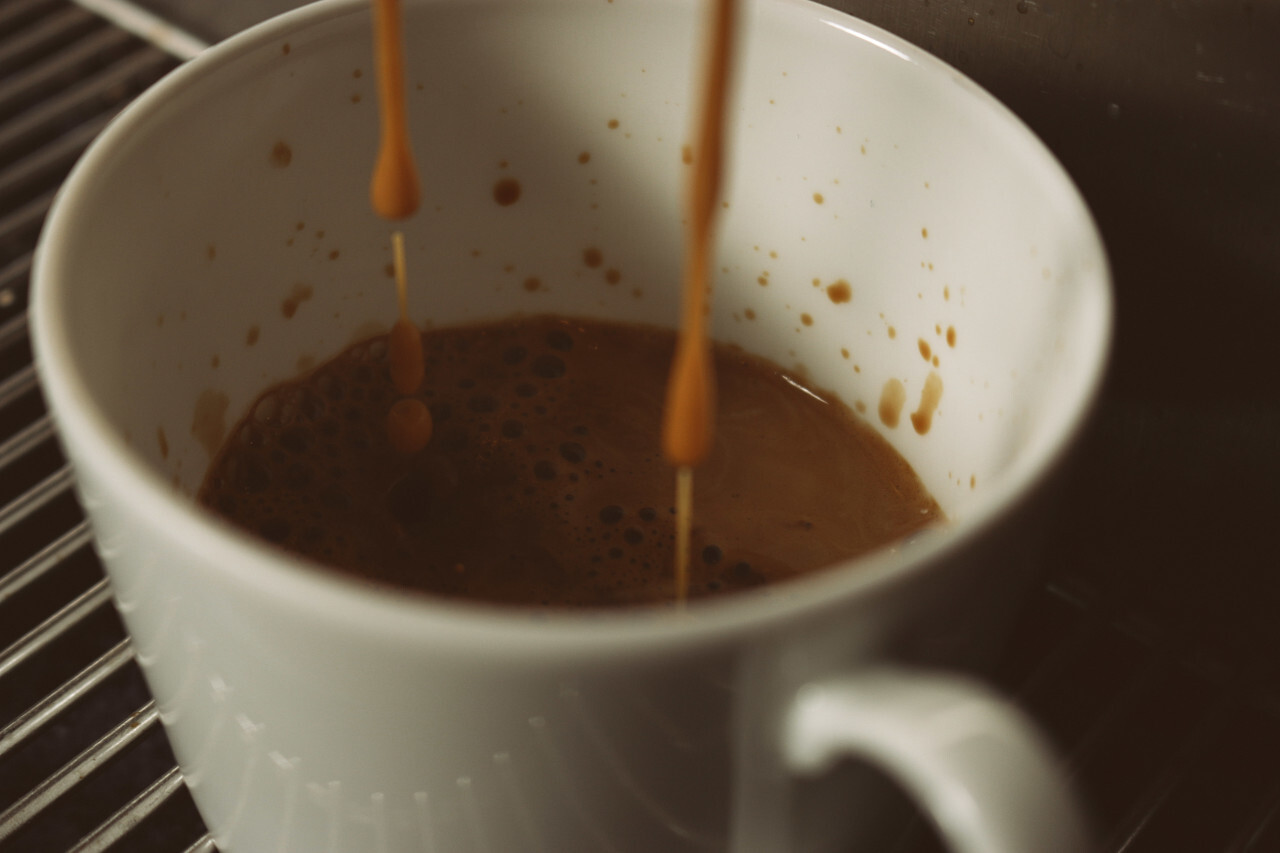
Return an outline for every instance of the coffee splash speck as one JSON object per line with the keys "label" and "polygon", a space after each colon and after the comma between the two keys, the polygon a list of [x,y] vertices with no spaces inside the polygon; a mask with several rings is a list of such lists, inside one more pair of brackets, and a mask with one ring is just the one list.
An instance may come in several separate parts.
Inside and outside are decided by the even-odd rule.
{"label": "coffee splash speck", "polygon": [[896,428],[900,420],[901,412],[906,400],[906,392],[903,383],[894,377],[887,381],[883,387],[879,404],[879,416],[882,423],[889,428]]}
{"label": "coffee splash speck", "polygon": [[206,451],[211,460],[215,457],[226,433],[226,414],[229,404],[229,398],[224,392],[213,389],[205,389],[197,400],[194,408],[191,427],[191,433]]}

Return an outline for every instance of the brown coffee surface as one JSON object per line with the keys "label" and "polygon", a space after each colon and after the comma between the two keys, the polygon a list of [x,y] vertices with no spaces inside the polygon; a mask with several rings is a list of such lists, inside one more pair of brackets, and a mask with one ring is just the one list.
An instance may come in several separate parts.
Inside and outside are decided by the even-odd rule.
{"label": "brown coffee surface", "polygon": [[[430,408],[436,430],[427,448],[411,455],[394,450],[387,436],[388,415],[399,396],[391,383],[386,336],[355,345],[304,377],[268,389],[228,438],[205,479],[198,500],[226,518],[276,545],[373,581],[443,596],[528,606],[603,607],[672,601],[674,528],[672,470],[660,451],[662,405],[675,339],[670,331],[596,321],[537,318],[433,331],[424,336],[427,376],[415,396]],[[699,470],[689,597],[726,593],[789,579],[871,551],[943,517],[906,462],[840,401],[804,389],[796,377],[759,358],[717,344],[719,426],[711,454]]]}

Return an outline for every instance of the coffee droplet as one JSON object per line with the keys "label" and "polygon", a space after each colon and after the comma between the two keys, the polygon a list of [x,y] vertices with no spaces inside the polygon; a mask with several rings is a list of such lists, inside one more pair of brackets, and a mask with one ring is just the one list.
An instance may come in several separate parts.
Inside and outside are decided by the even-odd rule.
{"label": "coffee droplet", "polygon": [[522,191],[521,184],[517,180],[510,178],[505,178],[497,181],[493,189],[493,197],[496,203],[501,206],[510,206],[518,201]]}
{"label": "coffee droplet", "polygon": [[289,295],[282,301],[281,308],[282,315],[287,319],[291,319],[297,312],[301,304],[309,300],[313,294],[312,286],[302,283],[297,283],[293,287]]}
{"label": "coffee droplet", "polygon": [[433,421],[429,410],[423,402],[415,398],[405,398],[398,401],[392,406],[388,418],[388,437],[392,446],[401,453],[415,453],[425,448],[430,441],[433,431]]}
{"label": "coffee droplet", "polygon": [[230,400],[226,393],[213,389],[205,389],[195,403],[191,427],[191,433],[206,451],[211,460],[215,457],[226,433],[226,415]]}
{"label": "coffee droplet", "polygon": [[293,155],[291,148],[286,142],[280,141],[275,144],[270,154],[270,160],[273,166],[280,168],[286,168],[291,164]]}
{"label": "coffee droplet", "polygon": [[899,422],[902,409],[906,399],[906,393],[905,388],[901,381],[895,378],[890,378],[883,387],[879,407],[879,415],[883,424],[890,428],[896,428]]}
{"label": "coffee droplet", "polygon": [[852,292],[850,284],[846,281],[842,279],[828,286],[826,291],[831,302],[835,304],[840,304],[849,302],[852,297]]}
{"label": "coffee droplet", "polygon": [[917,411],[910,416],[914,428],[917,433],[923,435],[930,430],[934,413],[942,394],[943,386],[942,381],[937,373],[931,371],[926,379]]}
{"label": "coffee droplet", "polygon": [[708,345],[704,337],[702,341],[679,342],[673,362],[667,391],[663,425],[662,442],[665,457],[672,465],[691,467],[700,464],[710,452],[713,438],[715,414],[714,374]]}
{"label": "coffee droplet", "polygon": [[414,393],[422,383],[425,373],[424,357],[420,332],[408,321],[403,317],[396,322],[391,331],[388,348],[389,368],[393,385],[400,394],[407,395]]}

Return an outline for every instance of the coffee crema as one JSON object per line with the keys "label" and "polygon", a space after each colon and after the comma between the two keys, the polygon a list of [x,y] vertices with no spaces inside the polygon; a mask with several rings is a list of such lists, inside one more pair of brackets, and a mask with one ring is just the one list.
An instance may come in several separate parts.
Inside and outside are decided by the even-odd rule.
{"label": "coffee crema", "polygon": [[[226,519],[288,550],[371,581],[447,597],[534,607],[605,607],[672,602],[674,527],[670,468],[661,453],[661,411],[675,338],[670,331],[592,320],[538,318],[432,331],[423,338],[427,374],[416,396],[430,408],[436,432],[427,448],[408,456],[391,446],[385,425],[398,396],[390,376],[386,335],[357,344],[303,377],[266,390],[232,433],[206,475],[198,500]],[[712,452],[698,471],[699,500],[693,533],[689,596],[694,598],[756,587],[816,571],[883,546],[943,517],[907,463],[840,401],[803,388],[796,376],[739,349],[716,345],[714,355],[719,387],[719,427]]]}

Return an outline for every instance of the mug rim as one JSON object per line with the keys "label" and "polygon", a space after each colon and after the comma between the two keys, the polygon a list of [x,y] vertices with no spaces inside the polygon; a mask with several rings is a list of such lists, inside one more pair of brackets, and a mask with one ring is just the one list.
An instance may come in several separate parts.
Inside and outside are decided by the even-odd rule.
{"label": "mug rim", "polygon": [[[941,536],[925,536],[904,555],[894,543],[836,566],[760,590],[694,600],[682,609],[658,606],[545,611],[441,598],[367,582],[262,542],[198,507],[191,499],[176,500],[171,486],[111,427],[72,356],[64,308],[70,301],[63,267],[64,245],[82,224],[80,197],[92,189],[98,170],[139,125],[208,73],[271,41],[316,24],[350,14],[367,14],[367,0],[322,0],[268,20],[211,47],[168,74],[126,107],[93,142],[60,188],[48,215],[32,260],[30,310],[34,360],[62,441],[79,449],[74,461],[130,496],[133,511],[182,548],[201,556],[225,581],[244,586],[287,607],[304,608],[325,621],[396,642],[423,642],[519,656],[549,653],[596,656],[632,646],[667,647],[730,637],[753,625],[757,630],[801,620],[918,577],[999,523],[1035,492],[1075,443],[1099,397],[1112,342],[1114,305],[1109,265],[1098,229],[1077,187],[1055,157],[1016,115],[966,76],[934,56],[877,27],[811,0],[769,0],[770,5],[805,14],[922,69],[921,73],[947,76],[985,117],[1015,137],[1074,206],[1076,243],[1095,257],[1096,271],[1079,285],[1092,287],[1097,345],[1083,353],[1079,394],[1038,453],[1012,466],[964,519],[949,523]],[[417,6],[445,6],[458,0],[422,0]],[[552,0],[559,5],[574,5],[588,0]],[[499,6],[509,0],[485,0]]]}

